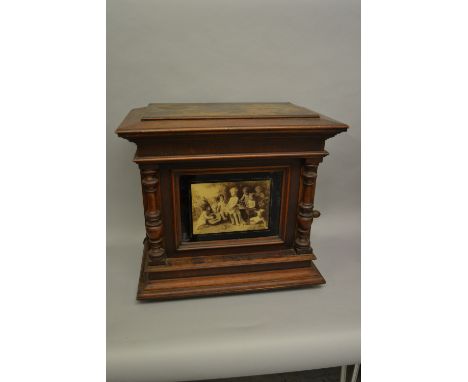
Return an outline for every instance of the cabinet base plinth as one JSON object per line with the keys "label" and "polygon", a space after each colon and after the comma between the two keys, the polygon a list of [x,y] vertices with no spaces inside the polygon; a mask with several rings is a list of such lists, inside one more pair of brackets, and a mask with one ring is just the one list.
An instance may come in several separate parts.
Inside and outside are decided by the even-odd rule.
{"label": "cabinet base plinth", "polygon": [[152,266],[148,264],[147,259],[143,258],[143,262],[137,296],[137,300],[166,300],[227,294],[255,292],[279,289],[307,287],[326,283],[324,279],[313,263],[311,255],[297,255],[292,249],[272,252],[264,252],[248,254],[202,256],[194,257],[179,257],[169,258],[166,265]]}

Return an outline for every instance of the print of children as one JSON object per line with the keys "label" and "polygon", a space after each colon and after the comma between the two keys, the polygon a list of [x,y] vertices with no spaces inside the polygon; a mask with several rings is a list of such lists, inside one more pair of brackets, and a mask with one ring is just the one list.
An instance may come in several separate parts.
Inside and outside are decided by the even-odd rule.
{"label": "print of children", "polygon": [[244,222],[243,221],[243,220],[240,213],[239,206],[239,197],[237,196],[238,192],[238,188],[237,187],[233,187],[229,189],[230,197],[229,201],[226,205],[226,212],[228,213],[230,220],[233,225],[239,225]]}
{"label": "print of children", "polygon": [[224,194],[220,194],[216,199],[217,202],[215,206],[214,211],[216,215],[216,218],[220,221],[224,221],[228,219],[227,214],[227,207]]}

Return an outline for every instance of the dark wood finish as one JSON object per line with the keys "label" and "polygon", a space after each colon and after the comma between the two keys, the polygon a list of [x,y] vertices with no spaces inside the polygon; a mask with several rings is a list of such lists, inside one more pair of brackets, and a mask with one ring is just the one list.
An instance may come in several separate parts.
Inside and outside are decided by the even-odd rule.
{"label": "dark wood finish", "polygon": [[[311,261],[316,258],[310,243],[311,223],[321,214],[313,208],[318,166],[326,155],[325,140],[347,129],[346,125],[307,109],[288,103],[226,103],[222,104],[151,104],[131,111],[116,131],[119,136],[137,144],[134,161],[140,166],[146,233],[137,299],[162,300],[198,296],[257,291],[324,284],[325,280]],[[275,170],[283,172],[278,234],[271,236],[191,242],[182,242],[179,178],[184,175],[203,174],[256,173]]]}
{"label": "dark wood finish", "polygon": [[306,117],[319,118],[318,114],[305,108],[299,107],[290,103],[194,103],[172,104],[150,103],[140,120],[157,120],[212,119],[228,119],[237,118],[241,119],[248,118],[289,118]]}
{"label": "dark wood finish", "polygon": [[294,247],[298,254],[311,254],[315,260],[316,258],[310,245],[310,237],[311,225],[314,218],[317,218],[321,215],[319,211],[314,210],[314,199],[318,165],[315,160],[306,159],[302,167],[301,184],[301,190],[300,201],[297,216],[297,220],[296,237]]}
{"label": "dark wood finish", "polygon": [[149,299],[160,300],[223,294],[230,293],[240,293],[309,286],[322,284],[326,282],[309,257],[305,262],[308,266],[301,266],[303,263],[287,264],[291,267],[283,266],[288,263],[277,263],[277,269],[267,270],[243,266],[233,267],[227,272],[218,272],[214,275],[206,275],[202,272],[193,272],[196,276],[185,274],[178,277],[173,275],[169,278],[162,277],[155,280],[140,280],[137,298],[141,300]]}
{"label": "dark wood finish", "polygon": [[162,244],[163,240],[162,236],[163,230],[160,207],[159,180],[157,167],[156,166],[152,168],[143,168],[140,170],[143,195],[144,212],[145,220],[146,236],[145,241],[148,245],[146,247],[146,253],[151,262],[155,264],[163,264],[166,260],[165,252]]}

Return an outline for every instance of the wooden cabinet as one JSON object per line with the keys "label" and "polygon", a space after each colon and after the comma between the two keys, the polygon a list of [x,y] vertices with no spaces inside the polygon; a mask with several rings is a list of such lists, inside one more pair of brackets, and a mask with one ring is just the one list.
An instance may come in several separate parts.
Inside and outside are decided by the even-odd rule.
{"label": "wooden cabinet", "polygon": [[207,103],[203,104],[150,104],[146,107],[131,110],[115,133],[137,145],[134,161],[140,168],[146,232],[137,298],[159,300],[199,296],[258,291],[323,284],[325,280],[311,261],[316,258],[310,243],[311,222],[321,214],[313,208],[318,166],[326,155],[325,140],[346,130],[348,126],[305,108],[288,103]]}

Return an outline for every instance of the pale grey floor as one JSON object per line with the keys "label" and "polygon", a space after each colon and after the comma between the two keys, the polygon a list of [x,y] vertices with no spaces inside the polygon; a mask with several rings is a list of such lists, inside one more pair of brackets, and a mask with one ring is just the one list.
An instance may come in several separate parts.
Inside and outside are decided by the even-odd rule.
{"label": "pale grey floor", "polygon": [[[201,381],[196,382],[340,382],[340,367],[336,367],[334,368],[330,368],[295,372],[265,375],[241,377],[236,378],[216,379]],[[350,380],[352,372],[352,366],[348,367],[347,378],[348,382]],[[360,372],[357,381],[357,382],[361,382]]]}

